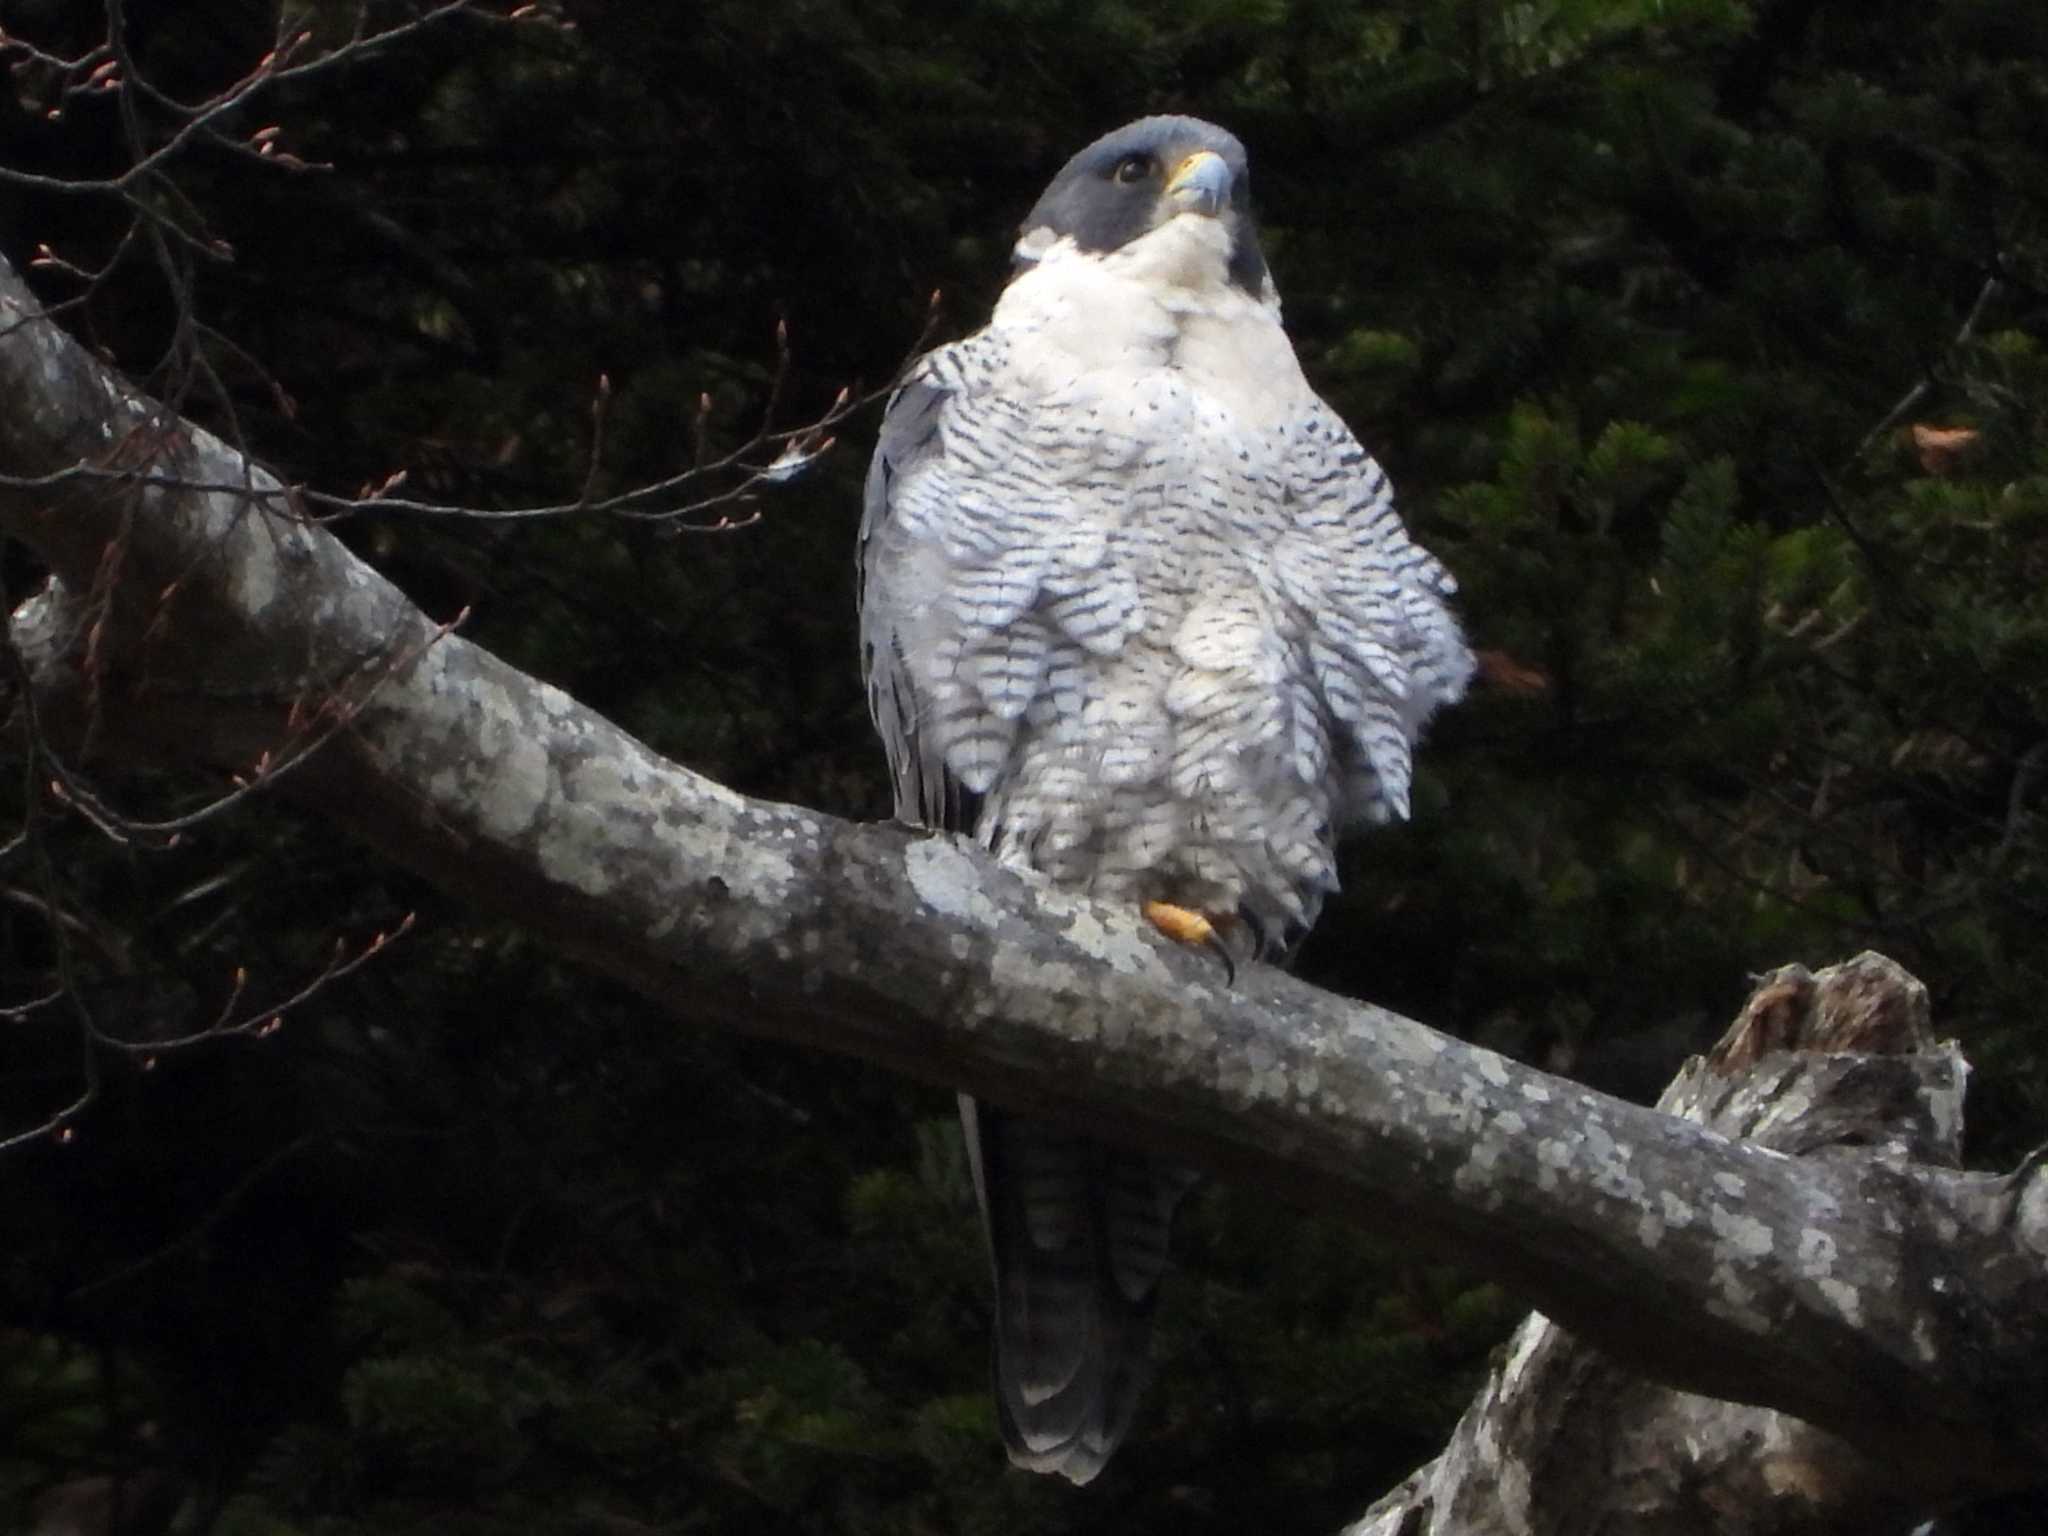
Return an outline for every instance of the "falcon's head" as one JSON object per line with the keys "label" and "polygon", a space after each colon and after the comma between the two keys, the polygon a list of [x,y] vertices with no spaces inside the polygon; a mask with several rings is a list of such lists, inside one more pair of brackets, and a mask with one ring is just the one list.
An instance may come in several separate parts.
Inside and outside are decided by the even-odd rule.
{"label": "falcon's head", "polygon": [[1185,214],[1219,220],[1230,233],[1230,282],[1256,296],[1264,289],[1266,269],[1248,207],[1249,179],[1246,151],[1234,134],[1200,119],[1178,116],[1153,116],[1134,121],[1094,141],[1065,164],[1024,220],[1015,255],[1026,266],[1060,238],[1070,239],[1081,252],[1112,252]]}

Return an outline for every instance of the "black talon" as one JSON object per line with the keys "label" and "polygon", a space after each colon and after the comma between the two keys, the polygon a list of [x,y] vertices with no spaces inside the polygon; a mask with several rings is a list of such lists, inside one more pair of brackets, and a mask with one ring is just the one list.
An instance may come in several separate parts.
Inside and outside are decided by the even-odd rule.
{"label": "black talon", "polygon": [[1235,986],[1235,962],[1221,927],[1212,923],[1210,936],[1205,942],[1205,947],[1213,949],[1221,958],[1226,968],[1226,987]]}

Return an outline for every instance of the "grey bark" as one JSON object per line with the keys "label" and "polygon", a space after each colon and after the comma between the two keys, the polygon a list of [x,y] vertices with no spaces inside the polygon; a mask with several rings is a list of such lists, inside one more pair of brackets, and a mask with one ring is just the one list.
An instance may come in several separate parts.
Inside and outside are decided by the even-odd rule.
{"label": "grey bark", "polygon": [[[1847,1439],[1778,1411],[1671,1390],[1582,1342],[1538,1313],[1519,1328],[1440,1456],[1378,1502],[1346,1536],[1572,1536],[1613,1530],[1673,1536],[1873,1536],[1910,1531],[1938,1500]],[[1659,1101],[1659,1110],[1797,1158],[1868,1158],[1952,1168],[1960,1162],[1965,1064],[1953,1043],[1934,1040],[1925,989],[1892,961],[1869,953],[1815,975],[1794,965],[1765,977],[1713,1053],[1690,1060]],[[1804,1237],[1818,1255],[1832,1238],[1818,1227]]]}
{"label": "grey bark", "polygon": [[1498,1277],[1619,1364],[1666,1385],[1769,1407],[1822,1426],[1877,1462],[1910,1507],[2033,1482],[2048,1441],[2048,1192],[2033,1161],[2007,1176],[1970,1174],[1881,1145],[1804,1158],[1596,1093],[1256,966],[1228,985],[1206,956],[1173,949],[1131,914],[1037,884],[952,840],[745,798],[660,757],[603,719],[436,625],[320,528],[296,517],[279,482],[217,440],[137,397],[39,314],[26,287],[0,262],[0,517],[55,573],[11,626],[46,731],[90,768],[95,752],[247,774],[262,758],[297,759],[275,787],[477,907],[513,918],[682,1019],[844,1052],[1341,1212]]}

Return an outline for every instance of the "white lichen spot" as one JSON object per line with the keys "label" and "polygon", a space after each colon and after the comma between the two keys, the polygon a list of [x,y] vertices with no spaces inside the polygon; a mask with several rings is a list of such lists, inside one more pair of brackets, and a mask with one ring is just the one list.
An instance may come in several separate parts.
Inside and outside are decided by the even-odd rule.
{"label": "white lichen spot", "polygon": [[1746,1182],[1739,1175],[1724,1172],[1714,1175],[1714,1182],[1721,1191],[1732,1198],[1741,1198],[1746,1190]]}
{"label": "white lichen spot", "polygon": [[259,520],[252,520],[243,526],[230,546],[233,551],[231,600],[242,613],[253,616],[265,611],[277,595],[279,573],[272,531]]}
{"label": "white lichen spot", "polygon": [[982,929],[992,929],[1000,921],[1000,911],[981,890],[979,869],[963,850],[945,836],[935,836],[910,843],[905,852],[905,870],[922,904],[941,916]]}
{"label": "white lichen spot", "polygon": [[1072,1040],[1091,1041],[1100,1037],[1098,1011],[1070,1006],[1073,995],[1084,988],[1083,974],[1069,963],[1041,960],[1019,945],[999,944],[994,947],[990,969],[993,993],[1018,1004],[1039,1004],[1035,1011],[1040,1022],[1052,1024]]}
{"label": "white lichen spot", "polygon": [[1487,1082],[1497,1087],[1506,1087],[1510,1080],[1507,1069],[1500,1057],[1489,1051],[1478,1051],[1478,1074]]}
{"label": "white lichen spot", "polygon": [[1494,1181],[1494,1172],[1503,1150],[1502,1144],[1495,1138],[1483,1136],[1472,1143],[1466,1158],[1453,1175],[1453,1185],[1462,1192],[1470,1193],[1490,1186]]}
{"label": "white lichen spot", "polygon": [[1915,1353],[1925,1363],[1934,1363],[1939,1353],[1931,1318],[1923,1314],[1916,1320],[1912,1332],[1912,1342]]}
{"label": "white lichen spot", "polygon": [[1385,1056],[1393,1066],[1428,1066],[1452,1043],[1434,1031],[1373,1007],[1361,1005],[1349,1010],[1341,1029],[1343,1039],[1364,1044]]}
{"label": "white lichen spot", "polygon": [[1645,1185],[1629,1170],[1636,1154],[1626,1141],[1616,1141],[1604,1124],[1589,1122],[1585,1128],[1585,1152],[1593,1161],[1593,1188],[1630,1204],[1640,1204],[1647,1193]]}
{"label": "white lichen spot", "polygon": [[1571,1145],[1560,1139],[1547,1139],[1537,1143],[1536,1150],[1537,1164],[1537,1181],[1539,1189],[1547,1191],[1557,1188],[1560,1182],[1560,1171],[1570,1168],[1573,1160]]}
{"label": "white lichen spot", "polygon": [[1750,1259],[1760,1259],[1772,1253],[1775,1235],[1767,1224],[1745,1213],[1713,1205],[1708,1212],[1710,1225],[1715,1236],[1734,1249],[1737,1254]]}
{"label": "white lichen spot", "polygon": [[1660,1203],[1665,1224],[1672,1228],[1683,1230],[1690,1226],[1694,1218],[1694,1210],[1685,1200],[1666,1190],[1660,1194]]}
{"label": "white lichen spot", "polygon": [[1664,1223],[1653,1213],[1646,1211],[1639,1215],[1636,1228],[1636,1232],[1639,1243],[1647,1249],[1654,1249],[1659,1246],[1666,1229]]}
{"label": "white lichen spot", "polygon": [[[536,860],[548,878],[592,896],[601,896],[613,888],[616,879],[609,853],[618,838],[619,812],[639,812],[642,802],[629,770],[610,758],[596,758],[577,765],[562,783],[562,791],[535,844]],[[532,748],[547,762],[538,742]]]}
{"label": "white lichen spot", "polygon": [[1429,1118],[1443,1120],[1447,1132],[1462,1133],[1473,1127],[1474,1118],[1465,1102],[1430,1088],[1421,1094],[1423,1111]]}
{"label": "white lichen spot", "polygon": [[1493,1123],[1496,1129],[1506,1136],[1516,1136],[1522,1134],[1527,1128],[1527,1123],[1519,1113],[1512,1111],[1507,1111],[1496,1116]]}
{"label": "white lichen spot", "polygon": [[1284,1060],[1268,1040],[1254,1036],[1240,1057],[1227,1058],[1222,1062],[1218,1082],[1224,1091],[1246,1101],[1285,1103],[1295,1090]]}
{"label": "white lichen spot", "polygon": [[528,731],[513,698],[503,687],[477,680],[468,691],[478,717],[474,735],[476,754],[471,775],[475,814],[486,836],[506,841],[526,831],[547,799],[550,786],[550,766],[545,746]]}
{"label": "white lichen spot", "polygon": [[601,897],[612,888],[613,881],[603,859],[589,856],[589,850],[572,834],[572,821],[557,819],[535,846],[536,861],[544,877],[553,882],[567,886],[593,897]]}
{"label": "white lichen spot", "polygon": [[1537,1104],[1546,1104],[1552,1101],[1552,1095],[1545,1085],[1533,1082],[1524,1083],[1520,1090],[1522,1097],[1529,1102]]}
{"label": "white lichen spot", "polygon": [[[743,942],[767,937],[786,926],[793,893],[802,880],[800,870],[788,851],[747,825],[745,816],[735,822],[717,814],[715,808],[694,804],[697,777],[668,770],[661,772],[651,790],[614,803],[596,802],[590,809],[601,819],[615,823],[631,815],[661,828],[661,852],[675,864],[674,886],[717,884]],[[675,784],[677,777],[690,781],[684,788]]]}
{"label": "white lichen spot", "polygon": [[1148,936],[1135,921],[1125,924],[1106,922],[1090,902],[1034,884],[1038,901],[1047,914],[1061,921],[1063,936],[1090,957],[1104,963],[1122,975],[1139,975],[1162,981],[1168,977],[1168,967]]}
{"label": "white lichen spot", "polygon": [[1715,1269],[1712,1279],[1719,1296],[1707,1300],[1706,1309],[1709,1314],[1729,1322],[1748,1333],[1763,1334],[1770,1331],[1770,1320],[1752,1304],[1753,1293],[1732,1270],[1724,1266]]}
{"label": "white lichen spot", "polygon": [[1798,1261],[1803,1272],[1810,1277],[1818,1279],[1832,1274],[1837,1253],[1837,1247],[1831,1235],[1817,1228],[1809,1227],[1802,1230],[1797,1250]]}
{"label": "white lichen spot", "polygon": [[1859,1329],[1863,1324],[1863,1319],[1860,1293],[1855,1286],[1839,1279],[1823,1278],[1818,1281],[1818,1289],[1849,1326]]}
{"label": "white lichen spot", "polygon": [[623,756],[594,756],[576,765],[565,780],[567,798],[579,803],[603,807],[631,807],[644,810],[647,803],[643,778],[633,757]]}

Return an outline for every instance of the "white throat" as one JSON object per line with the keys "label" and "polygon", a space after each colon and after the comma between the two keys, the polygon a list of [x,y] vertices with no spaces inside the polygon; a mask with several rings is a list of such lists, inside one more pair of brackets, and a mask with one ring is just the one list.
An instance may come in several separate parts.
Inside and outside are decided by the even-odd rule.
{"label": "white throat", "polygon": [[1085,367],[1118,362],[1169,364],[1189,332],[1204,330],[1216,322],[1270,327],[1280,347],[1277,300],[1252,296],[1231,283],[1231,235],[1222,220],[1183,213],[1109,253],[1082,251],[1070,237],[1053,238],[1044,230],[1030,232],[1018,242],[1017,255],[1030,264],[1008,284],[991,318],[994,329],[1037,336],[1066,358]]}

